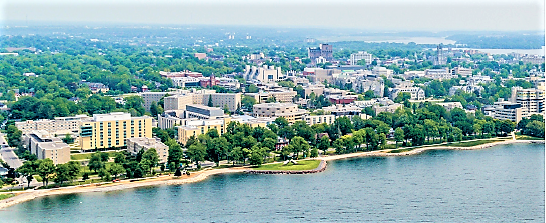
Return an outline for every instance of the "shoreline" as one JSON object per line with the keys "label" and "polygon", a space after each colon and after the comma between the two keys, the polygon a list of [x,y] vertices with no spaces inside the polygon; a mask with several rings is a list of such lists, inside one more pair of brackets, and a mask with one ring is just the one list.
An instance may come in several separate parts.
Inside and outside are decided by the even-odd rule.
{"label": "shoreline", "polygon": [[[232,167],[220,169],[207,169],[196,172],[189,176],[176,177],[170,176],[161,176],[140,181],[130,182],[130,180],[126,180],[116,183],[92,184],[73,186],[58,188],[38,190],[33,190],[10,192],[3,193],[13,193],[15,196],[0,201],[0,209],[2,209],[24,202],[37,198],[47,196],[77,193],[96,192],[105,192],[151,186],[170,185],[177,185],[202,181],[209,176],[221,174],[238,173],[245,173],[253,170],[246,167]],[[409,151],[398,153],[387,153],[393,149],[385,150],[326,156],[312,159],[322,160],[323,166],[320,171],[314,172],[321,172],[327,167],[326,162],[328,161],[361,157],[379,157],[416,155],[429,150],[475,150],[488,148],[500,145],[523,143],[532,143],[543,144],[546,142],[539,140],[507,140],[505,141],[495,142],[469,147],[430,146],[417,148]]]}

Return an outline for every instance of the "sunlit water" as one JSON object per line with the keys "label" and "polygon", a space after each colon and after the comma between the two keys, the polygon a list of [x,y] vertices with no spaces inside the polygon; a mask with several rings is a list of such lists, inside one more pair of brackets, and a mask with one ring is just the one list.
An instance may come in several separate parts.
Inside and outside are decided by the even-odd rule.
{"label": "sunlit water", "polygon": [[234,174],[215,176],[198,183],[175,186],[151,187],[111,192],[64,195],[40,198],[10,207],[0,211],[0,222],[202,222],[378,222],[382,221],[427,222],[544,222],[544,145],[520,145],[500,146],[488,149],[471,151],[431,151],[414,156],[379,158],[359,158],[329,162],[327,170],[321,173],[306,175],[260,175]]}

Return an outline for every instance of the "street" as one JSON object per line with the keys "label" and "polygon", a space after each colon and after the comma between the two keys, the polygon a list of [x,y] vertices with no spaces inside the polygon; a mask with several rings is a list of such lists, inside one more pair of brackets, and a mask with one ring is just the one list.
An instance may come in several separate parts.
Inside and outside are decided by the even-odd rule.
{"label": "street", "polygon": [[[21,166],[22,164],[21,160],[17,157],[14,151],[17,148],[7,147],[4,147],[0,148],[0,158],[6,162],[11,168],[15,168],[15,169]],[[4,137],[4,133],[0,133],[0,145],[4,145],[5,142],[7,146],[7,143]]]}

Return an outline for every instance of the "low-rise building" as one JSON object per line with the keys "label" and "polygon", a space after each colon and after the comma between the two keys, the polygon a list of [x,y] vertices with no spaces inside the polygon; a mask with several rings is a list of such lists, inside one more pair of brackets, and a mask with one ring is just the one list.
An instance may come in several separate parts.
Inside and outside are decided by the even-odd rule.
{"label": "low-rise building", "polygon": [[373,74],[379,77],[379,76],[383,76],[390,77],[393,75],[393,70],[385,68],[386,67],[384,67],[377,66],[372,69],[372,74]]}
{"label": "low-rise building", "polygon": [[425,94],[423,89],[419,87],[411,87],[407,88],[392,88],[389,97],[392,101],[393,100],[398,96],[398,94],[405,92],[409,93],[411,96],[411,100],[424,100],[425,98]]}
{"label": "low-rise building", "polygon": [[51,159],[54,164],[61,164],[66,163],[70,161],[70,146],[57,137],[52,137],[47,131],[41,130],[36,130],[26,134],[22,137],[23,147],[30,151],[31,154],[35,155],[39,159]]}
{"label": "low-rise building", "polygon": [[372,108],[376,114],[378,114],[382,112],[393,113],[399,108],[402,108],[403,106],[403,105],[398,103],[394,103],[394,104],[385,105],[375,104]]}
{"label": "low-rise building", "polygon": [[458,67],[456,67],[452,69],[451,72],[453,75],[461,75],[463,77],[467,77],[472,76],[472,69],[468,68]]}
{"label": "low-rise building", "polygon": [[523,109],[521,105],[521,104],[511,102],[502,100],[500,97],[499,101],[494,103],[493,107],[492,112],[484,112],[484,114],[488,114],[494,118],[504,120],[510,120],[514,122],[519,123],[524,116],[523,115]]}
{"label": "low-rise building", "polygon": [[441,103],[437,103],[437,105],[439,105],[443,107],[448,111],[450,111],[455,108],[457,108],[464,109],[461,103],[459,102],[445,102]]}
{"label": "low-rise building", "polygon": [[320,124],[325,123],[329,125],[333,124],[336,118],[335,115],[307,115],[309,116],[305,116],[305,120],[308,125],[310,126],[316,124]]}
{"label": "low-rise building", "polygon": [[179,126],[174,126],[177,131],[178,142],[185,144],[189,138],[193,136],[197,138],[200,134],[205,134],[212,129],[216,129],[219,135],[221,135],[225,133],[228,125],[231,121],[231,117],[226,117],[217,119],[199,120],[190,120],[185,123],[185,125]]}
{"label": "low-rise building", "polygon": [[41,130],[45,131],[49,134],[54,135],[74,134],[78,134],[82,123],[84,121],[90,120],[91,118],[85,115],[75,115],[77,116],[65,117],[57,117],[52,120],[45,119],[37,120],[30,120],[18,122],[15,122],[15,126],[22,131],[22,134],[27,134],[33,131],[37,130]]}
{"label": "low-rise building", "polygon": [[132,155],[136,155],[139,151],[143,150],[145,151],[149,149],[154,148],[156,151],[159,157],[159,163],[167,163],[169,147],[162,143],[160,139],[156,138],[136,137],[137,138],[132,138],[126,139],[127,149],[127,151],[131,153]]}
{"label": "low-rise building", "polygon": [[304,115],[307,114],[307,111],[300,109],[298,109],[297,105],[290,103],[267,103],[263,104],[255,104],[253,107],[253,117],[284,117],[289,123],[293,123],[297,121],[303,120]]}
{"label": "low-rise building", "polygon": [[202,105],[193,104],[191,105],[187,105],[186,108],[186,113],[185,117],[188,118],[209,119],[213,118],[222,117],[224,116],[224,112],[223,110],[219,108],[206,106]]}

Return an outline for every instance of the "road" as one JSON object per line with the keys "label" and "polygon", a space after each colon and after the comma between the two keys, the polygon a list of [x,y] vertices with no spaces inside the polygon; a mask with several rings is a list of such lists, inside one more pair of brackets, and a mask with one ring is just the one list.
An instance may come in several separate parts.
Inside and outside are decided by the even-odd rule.
{"label": "road", "polygon": [[[8,147],[4,147],[0,149],[0,158],[6,162],[11,167],[16,169],[17,168],[21,166],[22,164],[21,160],[17,157],[14,151],[17,148]],[[3,145],[6,141],[3,133],[0,133],[0,145]]]}

